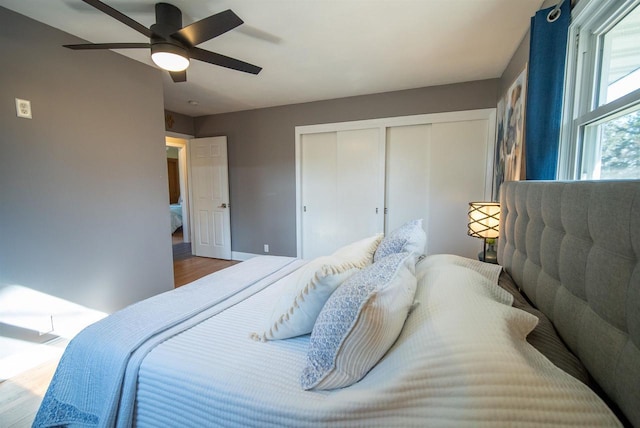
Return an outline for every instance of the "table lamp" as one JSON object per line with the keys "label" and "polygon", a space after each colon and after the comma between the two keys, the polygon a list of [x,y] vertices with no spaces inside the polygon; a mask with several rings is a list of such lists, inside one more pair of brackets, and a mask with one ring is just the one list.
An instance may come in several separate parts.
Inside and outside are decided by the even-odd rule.
{"label": "table lamp", "polygon": [[[470,202],[468,214],[469,221],[468,226],[468,235],[473,237],[482,238],[484,241],[482,256],[478,255],[479,259],[486,262],[497,263],[497,255],[493,246],[495,239],[499,237],[500,206],[499,202]],[[491,247],[487,252],[487,244],[488,240],[494,241],[490,243]]]}

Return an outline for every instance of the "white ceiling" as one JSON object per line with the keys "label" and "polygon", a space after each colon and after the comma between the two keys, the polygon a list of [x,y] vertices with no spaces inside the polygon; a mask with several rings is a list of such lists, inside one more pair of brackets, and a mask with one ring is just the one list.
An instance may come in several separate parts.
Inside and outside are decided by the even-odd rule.
{"label": "white ceiling", "polygon": [[[263,67],[262,72],[256,76],[191,60],[187,83],[173,83],[168,74],[164,73],[165,108],[180,113],[197,116],[250,109],[500,77],[527,30],[532,15],[541,7],[543,0],[167,0],[182,10],[184,25],[230,8],[245,21],[243,25],[198,46]],[[79,0],[0,0],[0,5],[94,43],[117,42],[148,42],[144,36]],[[148,27],[155,22],[154,9],[155,0],[103,0],[108,4]],[[122,54],[152,66],[148,50],[119,50]],[[77,50],[77,55],[91,56],[91,52]],[[199,105],[188,104],[189,99],[197,101]]]}

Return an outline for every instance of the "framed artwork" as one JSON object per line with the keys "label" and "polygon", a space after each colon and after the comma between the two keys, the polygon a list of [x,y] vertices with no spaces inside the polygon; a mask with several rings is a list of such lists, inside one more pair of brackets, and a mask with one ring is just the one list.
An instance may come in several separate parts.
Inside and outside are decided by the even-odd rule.
{"label": "framed artwork", "polygon": [[500,186],[502,182],[519,180],[524,176],[523,159],[525,108],[527,66],[512,84],[502,99],[500,99],[497,106],[496,149],[494,171],[493,200],[498,201]]}

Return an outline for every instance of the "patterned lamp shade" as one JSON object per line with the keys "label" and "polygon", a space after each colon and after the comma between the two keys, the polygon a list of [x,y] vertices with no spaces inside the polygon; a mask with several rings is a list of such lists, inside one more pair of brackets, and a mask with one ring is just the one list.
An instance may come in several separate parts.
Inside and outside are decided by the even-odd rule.
{"label": "patterned lamp shade", "polygon": [[486,239],[497,238],[499,237],[500,203],[496,202],[470,202],[468,215],[469,219],[468,228],[468,235],[474,237]]}

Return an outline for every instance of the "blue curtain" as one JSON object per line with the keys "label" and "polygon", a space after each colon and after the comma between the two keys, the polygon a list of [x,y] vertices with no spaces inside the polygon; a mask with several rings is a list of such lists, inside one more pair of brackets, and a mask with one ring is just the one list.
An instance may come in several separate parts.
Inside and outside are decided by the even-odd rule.
{"label": "blue curtain", "polygon": [[529,69],[528,73],[525,142],[526,179],[531,180],[555,180],[559,147],[559,137],[562,109],[564,74],[570,12],[570,0],[565,0],[560,9],[560,15],[555,21],[549,22],[547,18],[554,7],[538,11],[531,20]]}

